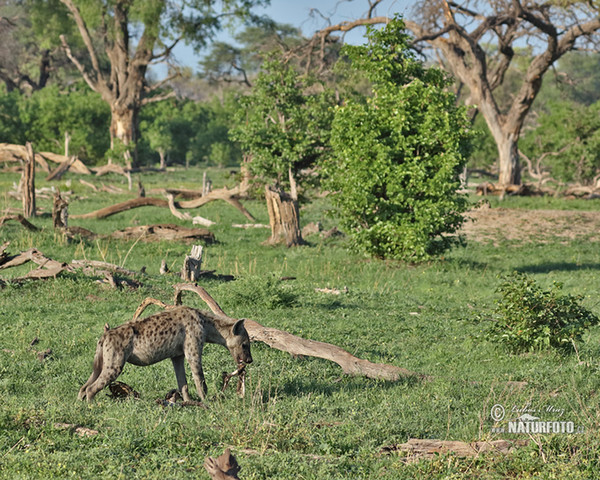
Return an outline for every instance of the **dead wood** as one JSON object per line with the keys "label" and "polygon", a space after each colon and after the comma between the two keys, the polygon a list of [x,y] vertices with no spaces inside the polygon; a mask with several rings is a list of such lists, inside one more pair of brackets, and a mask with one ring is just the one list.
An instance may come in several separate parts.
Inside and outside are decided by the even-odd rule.
{"label": "dead wood", "polygon": [[204,195],[199,198],[186,201],[179,202],[181,208],[198,208],[214,200],[223,200],[230,204],[240,211],[248,220],[255,221],[255,220],[251,213],[243,206],[239,199],[243,195],[247,194],[248,187],[239,185],[231,189],[225,187],[220,189],[214,190]]}
{"label": "dead wood", "polygon": [[[429,377],[406,369],[387,364],[377,364],[356,357],[339,347],[328,343],[305,339],[277,329],[266,327],[250,319],[245,319],[245,327],[253,341],[260,341],[276,349],[300,356],[311,356],[328,360],[338,364],[347,375],[365,376],[369,378],[396,381],[403,377],[415,376],[424,379]],[[232,317],[228,317],[217,303],[204,288],[191,284],[180,284],[173,286],[176,290],[175,305],[181,304],[181,296],[184,291],[190,291],[198,294],[215,314],[223,316],[233,321]]]}
{"label": "dead wood", "polygon": [[36,203],[35,180],[35,157],[32,144],[27,141],[26,148],[27,155],[25,161],[25,166],[21,180],[22,191],[23,213],[25,218],[36,217]]}
{"label": "dead wood", "polygon": [[165,303],[157,299],[151,297],[147,297],[138,307],[135,312],[133,316],[132,321],[137,320],[146,308],[150,305],[157,305],[164,309],[173,308],[173,306]]}
{"label": "dead wood", "polygon": [[54,278],[63,271],[73,271],[71,267],[64,263],[48,258],[35,248],[33,248],[12,257],[3,256],[3,260],[0,269],[4,269],[19,266],[29,262],[33,262],[40,266],[36,269],[32,270],[23,276],[11,279],[10,282],[20,282],[29,279],[39,279]]}
{"label": "dead wood", "polygon": [[272,245],[284,242],[288,247],[296,246],[305,244],[299,226],[299,211],[297,199],[294,198],[295,195],[289,195],[280,189],[268,186],[265,188],[265,195],[271,230],[271,236],[265,243]]}
{"label": "dead wood", "polygon": [[270,228],[270,225],[252,223],[254,224],[232,224],[232,227],[235,228],[249,229],[256,228]]}
{"label": "dead wood", "polygon": [[[26,147],[22,145],[0,143],[0,161],[9,162],[24,162],[27,157]],[[48,161],[60,164],[70,161],[70,157],[50,152],[37,152],[35,155],[35,161],[46,173],[50,174],[51,170],[48,164]],[[69,168],[72,172],[89,175],[91,172],[82,161],[77,158],[69,166]]]}
{"label": "dead wood", "polygon": [[98,167],[92,168],[92,170],[96,176],[102,176],[110,173],[114,173],[122,175],[127,176],[129,170],[126,169],[122,166],[117,164],[109,163]]}
{"label": "dead wood", "polygon": [[177,218],[181,220],[191,220],[192,218],[190,214],[186,212],[183,213],[178,211],[176,206],[175,203],[173,194],[168,194],[166,195],[167,199],[167,202],[169,209],[173,215]]}
{"label": "dead wood", "polygon": [[164,240],[173,241],[193,241],[202,240],[208,243],[213,243],[215,240],[214,234],[206,229],[184,227],[172,224],[159,224],[155,225],[151,225],[131,227],[118,231],[114,232],[110,235],[113,238],[129,240],[156,241]]}
{"label": "dead wood", "polygon": [[517,185],[510,184],[508,185],[494,184],[490,182],[485,182],[478,185],[476,189],[476,194],[481,196],[490,195],[497,195],[502,197],[506,195],[523,196],[534,196],[544,194],[544,192],[530,185],[524,184]]}
{"label": "dead wood", "polygon": [[205,459],[204,466],[207,471],[213,480],[239,480],[238,474],[241,469],[235,458],[231,453],[228,447],[223,454],[217,458],[208,457]]}
{"label": "dead wood", "polygon": [[56,229],[66,229],[68,226],[68,203],[62,198],[60,194],[60,190],[57,190],[54,195],[52,215],[53,223],[53,227]]}
{"label": "dead wood", "polygon": [[33,231],[37,231],[40,229],[31,223],[20,214],[14,215],[6,215],[0,218],[0,226],[4,225],[7,221],[16,221],[20,223],[24,227],[28,230]]}
{"label": "dead wood", "polygon": [[99,191],[98,190],[98,188],[93,184],[82,179],[79,180],[79,181],[81,184],[86,186],[90,188],[95,192]]}
{"label": "dead wood", "polygon": [[425,459],[430,459],[441,454],[453,454],[460,457],[476,457],[483,453],[498,453],[506,455],[514,451],[515,448],[527,445],[528,441],[524,440],[511,441],[507,440],[483,441],[478,441],[469,443],[458,441],[448,441],[428,439],[409,439],[407,443],[389,446],[382,448],[381,453],[386,454],[394,452],[401,452],[405,454],[405,460],[410,463]]}
{"label": "dead wood", "polygon": [[168,202],[164,199],[152,197],[137,197],[130,200],[106,207],[86,214],[72,215],[71,218],[82,219],[88,219],[92,218],[96,219],[100,219],[135,208],[147,206],[168,207]]}
{"label": "dead wood", "polygon": [[46,181],[59,180],[67,171],[76,160],[76,157],[72,156],[66,161],[61,163],[46,177]]}
{"label": "dead wood", "polygon": [[196,216],[192,218],[192,223],[195,225],[201,225],[207,227],[213,226],[217,223],[201,216]]}
{"label": "dead wood", "polygon": [[194,282],[200,277],[202,261],[203,251],[203,247],[200,245],[194,245],[191,250],[191,253],[185,257],[181,273],[181,279],[185,282]]}

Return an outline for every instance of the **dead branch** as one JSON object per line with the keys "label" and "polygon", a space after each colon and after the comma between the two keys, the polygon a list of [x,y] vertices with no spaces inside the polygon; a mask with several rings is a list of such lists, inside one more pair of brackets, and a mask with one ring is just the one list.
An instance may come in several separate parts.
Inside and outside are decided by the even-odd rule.
{"label": "dead branch", "polygon": [[166,196],[169,209],[173,215],[177,218],[181,220],[191,220],[192,218],[190,214],[186,212],[184,213],[178,211],[174,201],[174,195],[170,193],[169,192]]}
{"label": "dead branch", "polygon": [[150,305],[157,305],[164,309],[173,308],[173,306],[165,303],[157,299],[151,297],[147,297],[138,307],[135,312],[133,316],[132,321],[136,321],[147,307]]}
{"label": "dead branch", "polygon": [[[356,357],[339,347],[328,343],[305,339],[277,329],[266,327],[250,319],[245,319],[245,326],[252,340],[264,342],[271,347],[297,356],[311,356],[328,360],[338,364],[346,374],[393,381],[397,381],[403,377],[415,376],[423,379],[427,376],[388,364],[377,364]],[[176,290],[175,305],[181,304],[181,296],[184,291],[190,291],[198,294],[215,314],[223,316],[233,321],[231,317],[227,316],[218,304],[203,287],[191,284],[180,284],[173,286]]]}
{"label": "dead branch", "polygon": [[7,221],[16,221],[20,223],[24,227],[28,230],[33,231],[37,231],[40,229],[31,223],[20,214],[14,215],[6,215],[0,218],[0,226],[4,225]]}
{"label": "dead branch", "polygon": [[[185,209],[189,209],[198,208],[214,200],[223,200],[230,204],[240,211],[249,220],[254,221],[254,217],[250,213],[241,203],[238,197],[241,191],[238,187],[231,189],[225,188],[213,191],[202,197],[188,201],[174,202],[170,205],[169,200],[153,197],[139,197],[113,205],[85,214],[73,215],[72,218],[85,219],[93,218],[100,219],[135,208],[147,206],[153,206],[170,208],[172,213],[179,218],[188,219],[187,215],[177,211],[178,208]],[[168,192],[167,197],[173,198],[172,194]]]}
{"label": "dead branch", "polygon": [[76,160],[76,157],[73,156],[69,158],[69,160],[61,163],[46,177],[46,181],[59,180],[67,171]]}
{"label": "dead branch", "polygon": [[[27,158],[26,147],[22,145],[0,143],[0,161],[9,162],[22,162]],[[70,162],[72,158],[66,156],[49,152],[35,152],[35,162],[48,174],[50,174],[51,170],[47,162],[50,161],[60,165],[66,162]],[[75,157],[68,170],[77,173],[90,175],[91,172],[80,159]]]}
{"label": "dead branch", "polygon": [[270,226],[265,224],[259,224],[253,223],[255,224],[232,224],[232,227],[235,228],[249,229],[258,228],[270,228]]}
{"label": "dead branch", "polygon": [[168,207],[168,203],[165,199],[150,197],[138,197],[130,200],[106,207],[86,214],[72,215],[71,218],[82,219],[88,219],[92,218],[96,219],[100,219],[135,208],[147,206]]}

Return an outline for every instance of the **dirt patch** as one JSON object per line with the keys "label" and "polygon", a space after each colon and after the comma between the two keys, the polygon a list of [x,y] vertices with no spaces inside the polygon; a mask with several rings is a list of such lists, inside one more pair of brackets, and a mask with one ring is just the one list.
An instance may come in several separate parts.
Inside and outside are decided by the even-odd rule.
{"label": "dirt patch", "polygon": [[559,241],[564,244],[576,239],[583,239],[594,242],[600,241],[600,211],[537,210],[494,208],[485,205],[467,213],[468,220],[460,231],[469,239],[480,242],[497,244],[502,241],[521,243],[547,243]]}

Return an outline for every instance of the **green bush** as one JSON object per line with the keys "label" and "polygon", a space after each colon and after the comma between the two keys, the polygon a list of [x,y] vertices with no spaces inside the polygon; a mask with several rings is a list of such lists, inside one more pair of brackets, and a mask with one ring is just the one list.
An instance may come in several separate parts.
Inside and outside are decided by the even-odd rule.
{"label": "green bush", "polygon": [[516,272],[506,277],[497,290],[502,295],[496,307],[497,320],[487,334],[487,339],[504,344],[514,353],[535,350],[542,350],[552,347],[567,351],[572,350],[574,341],[579,340],[588,328],[599,323],[599,318],[580,304],[582,297],[561,293],[562,287],[561,283],[556,283],[548,290],[544,290],[529,276]]}
{"label": "green bush", "polygon": [[462,214],[468,207],[467,199],[456,191],[460,186],[459,176],[465,164],[471,137],[465,108],[457,106],[455,95],[448,91],[449,80],[443,72],[434,68],[427,68],[413,56],[408,47],[410,40],[400,19],[395,19],[382,30],[368,29],[369,44],[364,46],[346,46],[343,51],[354,67],[364,72],[372,84],[373,95],[365,99],[349,100],[335,111],[331,140],[333,155],[323,163],[326,188],[331,191],[343,225],[350,236],[354,249],[376,257],[418,261],[427,259],[446,250],[458,239],[453,235],[463,222]]}

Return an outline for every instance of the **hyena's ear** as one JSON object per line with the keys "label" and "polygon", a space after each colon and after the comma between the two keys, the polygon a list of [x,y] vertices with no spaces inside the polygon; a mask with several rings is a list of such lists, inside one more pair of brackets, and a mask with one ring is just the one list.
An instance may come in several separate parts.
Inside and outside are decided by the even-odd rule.
{"label": "hyena's ear", "polygon": [[106,331],[110,330],[110,327],[108,323],[105,323],[104,328],[104,332],[108,332]]}
{"label": "hyena's ear", "polygon": [[241,319],[236,322],[232,328],[232,333],[237,336],[243,334],[245,330],[244,325],[244,320],[246,319]]}

